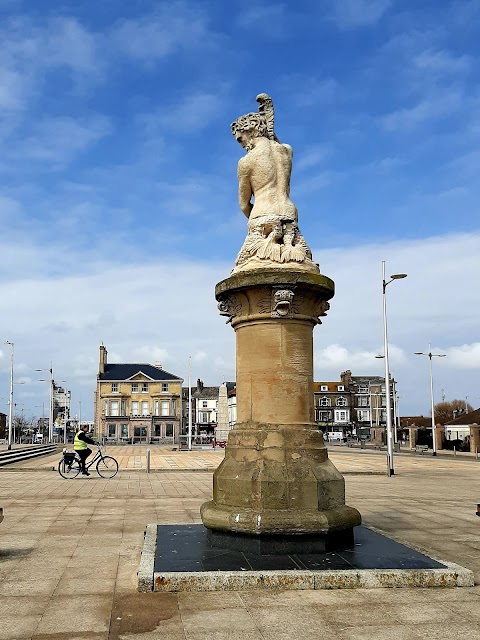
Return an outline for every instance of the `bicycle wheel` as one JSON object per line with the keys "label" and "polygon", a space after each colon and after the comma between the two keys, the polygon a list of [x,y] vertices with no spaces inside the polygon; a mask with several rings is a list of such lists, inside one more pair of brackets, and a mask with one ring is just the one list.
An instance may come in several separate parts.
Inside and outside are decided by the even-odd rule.
{"label": "bicycle wheel", "polygon": [[61,476],[66,479],[72,479],[78,476],[80,472],[80,465],[78,460],[74,460],[71,465],[67,464],[65,460],[61,459],[58,465],[58,471]]}
{"label": "bicycle wheel", "polygon": [[98,462],[96,466],[96,470],[99,475],[103,478],[111,479],[117,474],[119,466],[117,460],[110,456],[103,456]]}

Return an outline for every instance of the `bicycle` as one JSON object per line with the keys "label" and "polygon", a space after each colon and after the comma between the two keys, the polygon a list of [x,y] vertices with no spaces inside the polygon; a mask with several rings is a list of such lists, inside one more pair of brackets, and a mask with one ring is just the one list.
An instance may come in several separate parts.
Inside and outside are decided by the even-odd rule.
{"label": "bicycle", "polygon": [[[113,457],[103,454],[102,449],[100,444],[96,444],[97,451],[91,460],[85,465],[86,471],[96,463],[96,471],[100,477],[107,479],[111,479],[117,474],[119,467],[118,461]],[[63,452],[63,457],[58,464],[58,472],[64,479],[72,479],[76,477],[80,474],[81,470],[80,458],[76,452],[68,452],[65,448]]]}

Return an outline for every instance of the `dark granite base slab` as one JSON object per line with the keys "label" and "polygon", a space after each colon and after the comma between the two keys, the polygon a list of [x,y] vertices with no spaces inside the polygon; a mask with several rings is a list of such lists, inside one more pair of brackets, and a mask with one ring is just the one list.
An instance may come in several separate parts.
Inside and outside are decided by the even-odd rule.
{"label": "dark granite base slab", "polygon": [[169,525],[147,524],[138,574],[138,590],[160,592],[282,589],[281,590],[423,587],[466,587],[474,585],[473,572],[454,563],[437,561],[364,527],[355,527],[353,544],[349,548],[321,553],[293,553],[282,555],[265,555],[215,547],[209,543],[206,528],[202,525]]}
{"label": "dark granite base slab", "polygon": [[157,530],[156,549],[154,565],[154,572],[230,571],[263,570],[362,569],[433,569],[446,568],[442,564],[418,552],[373,531],[363,526],[354,527],[354,541],[348,548],[320,553],[313,553],[305,552],[265,555],[245,550],[222,548],[213,545],[209,539],[209,530],[202,525],[158,525]]}

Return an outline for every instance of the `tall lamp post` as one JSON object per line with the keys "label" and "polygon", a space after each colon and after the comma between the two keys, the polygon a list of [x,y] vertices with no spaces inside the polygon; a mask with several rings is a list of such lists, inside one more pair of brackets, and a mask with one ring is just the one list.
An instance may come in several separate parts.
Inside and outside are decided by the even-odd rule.
{"label": "tall lamp post", "polygon": [[192,450],[192,406],[191,383],[191,357],[189,357],[189,363],[188,386],[188,401],[189,405],[188,422],[188,451]]}
{"label": "tall lamp post", "polygon": [[8,438],[8,442],[7,449],[11,451],[12,445],[12,439],[13,401],[13,383],[14,361],[14,343],[7,341],[4,343],[10,345],[12,350],[11,355],[10,385],[9,403],[9,417]]}
{"label": "tall lamp post", "polygon": [[436,445],[436,429],[434,411],[434,397],[433,384],[432,361],[432,357],[446,357],[446,354],[433,354],[431,351],[431,346],[429,343],[429,349],[428,353],[422,352],[415,352],[414,355],[423,355],[428,356],[429,360],[430,386],[431,412],[432,439],[432,456],[437,456]]}
{"label": "tall lamp post", "polygon": [[392,281],[405,278],[408,274],[394,274],[390,276],[390,280],[386,282],[385,275],[385,261],[382,261],[382,292],[383,306],[384,352],[385,376],[386,406],[386,420],[388,476],[394,475],[393,451],[392,423],[392,413],[390,391],[389,356],[388,353],[387,315],[386,298],[386,288]]}

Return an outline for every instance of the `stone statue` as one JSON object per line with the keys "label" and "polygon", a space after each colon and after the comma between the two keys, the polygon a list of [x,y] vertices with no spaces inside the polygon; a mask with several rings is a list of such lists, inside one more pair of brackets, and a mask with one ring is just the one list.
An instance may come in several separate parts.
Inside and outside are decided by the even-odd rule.
{"label": "stone statue", "polygon": [[274,111],[272,99],[266,94],[259,94],[256,99],[260,106],[257,113],[250,113],[240,117],[231,126],[233,135],[248,153],[238,162],[239,200],[240,207],[248,219],[248,234],[236,260],[235,267],[232,273],[260,267],[278,267],[286,263],[297,263],[304,270],[319,272],[318,267],[312,260],[312,254],[298,227],[298,213],[296,207],[290,198],[290,181],[293,152],[289,145],[280,143],[274,131]]}

